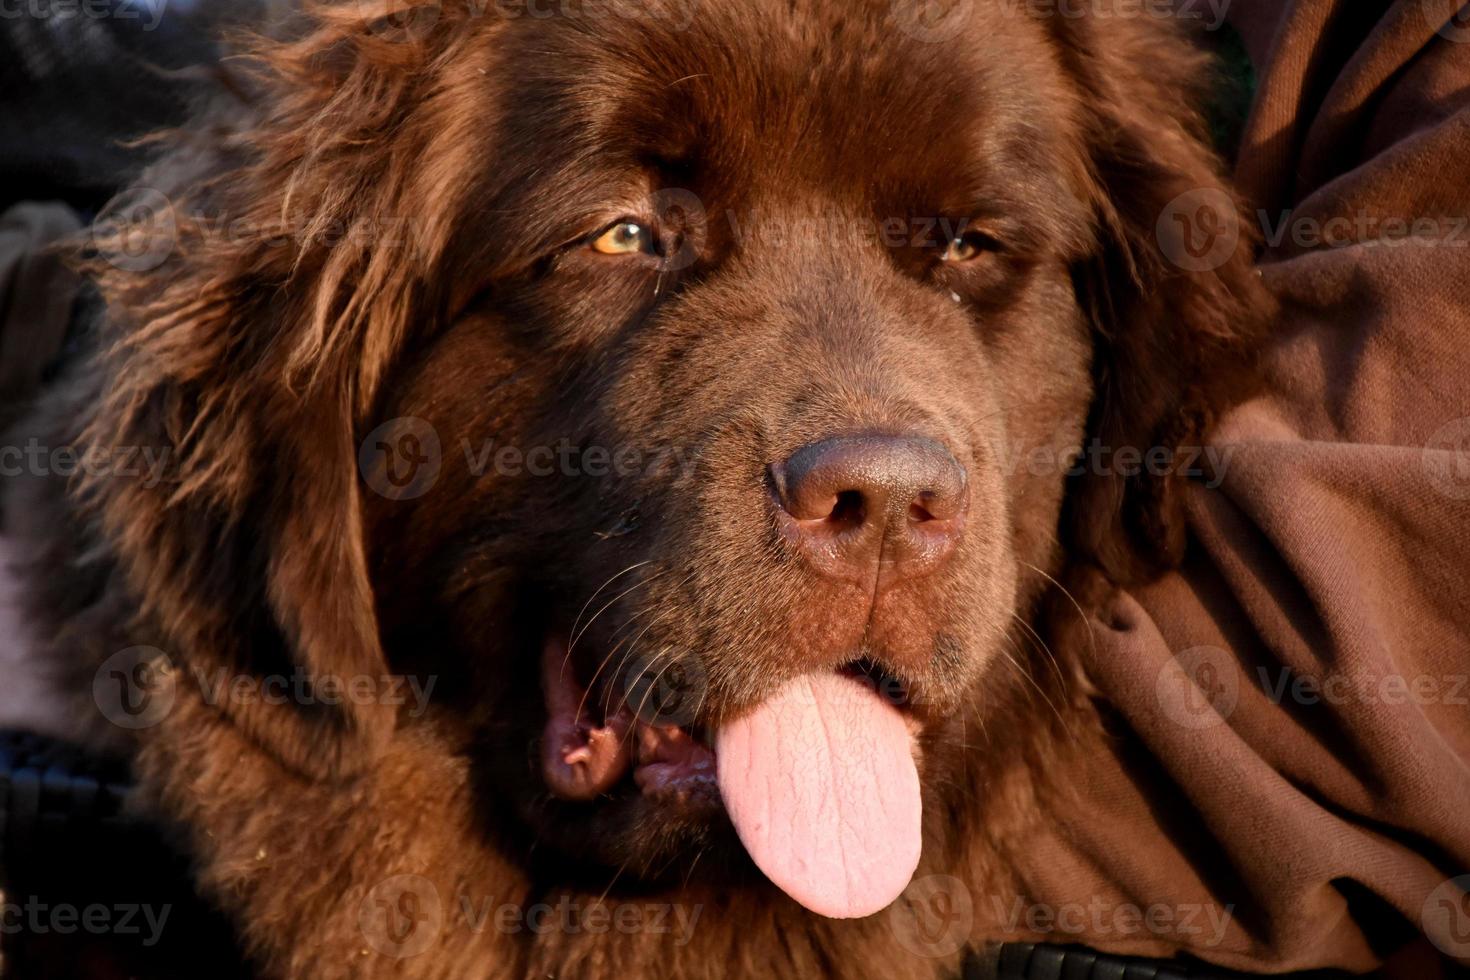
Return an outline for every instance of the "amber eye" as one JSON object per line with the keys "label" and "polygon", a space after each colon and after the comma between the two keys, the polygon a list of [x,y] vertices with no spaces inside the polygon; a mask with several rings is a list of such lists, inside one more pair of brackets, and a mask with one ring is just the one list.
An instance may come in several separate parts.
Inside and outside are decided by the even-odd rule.
{"label": "amber eye", "polygon": [[969,232],[950,240],[940,260],[947,263],[960,263],[972,261],[984,255],[999,250],[999,244],[995,238],[981,232]]}
{"label": "amber eye", "polygon": [[633,255],[637,254],[654,255],[656,242],[652,231],[643,225],[631,220],[622,220],[612,225],[592,239],[589,244],[594,251],[607,255]]}

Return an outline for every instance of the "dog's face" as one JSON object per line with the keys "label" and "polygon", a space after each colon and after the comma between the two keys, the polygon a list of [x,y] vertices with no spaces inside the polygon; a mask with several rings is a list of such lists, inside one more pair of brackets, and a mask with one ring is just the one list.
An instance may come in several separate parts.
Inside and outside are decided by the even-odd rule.
{"label": "dog's face", "polygon": [[426,611],[444,627],[430,645],[472,665],[502,736],[495,750],[520,809],[543,841],[614,866],[654,867],[722,822],[711,745],[722,721],[756,706],[793,677],[814,672],[857,673],[935,740],[1007,647],[1020,595],[1052,559],[1066,464],[1030,465],[1038,448],[1060,461],[1081,446],[1091,393],[1091,333],[1070,279],[1089,222],[1068,148],[1077,144],[1039,30],[1022,19],[1001,20],[995,33],[934,43],[887,30],[883,17],[844,6],[812,11],[711,10],[679,32],[660,24],[518,22],[505,32],[490,71],[514,98],[494,108],[503,186],[481,231],[498,252],[451,325],[394,380],[381,416],[419,418],[434,428],[446,458],[434,487],[411,501],[370,500],[371,551],[396,655],[415,662]]}
{"label": "dog's face", "polygon": [[[963,781],[963,729],[1029,669],[1015,632],[1065,551],[1122,575],[1175,546],[1166,482],[1066,472],[1089,435],[1117,448],[1177,443],[1201,366],[1232,343],[1256,297],[1244,247],[1210,270],[1167,269],[1156,233],[1168,202],[1187,189],[1219,189],[1183,95],[1197,62],[1155,23],[1100,24],[1030,16],[1001,3],[962,4],[940,31],[887,4],[702,4],[695,17],[495,17],[435,22],[426,40],[373,40],[315,104],[299,90],[261,128],[263,149],[236,191],[268,213],[287,194],[356,223],[408,214],[409,249],[237,257],[242,296],[297,298],[272,314],[281,340],[245,350],[227,329],[215,338],[234,385],[261,383],[250,359],[322,381],[321,399],[266,396],[259,426],[276,456],[323,474],[307,493],[289,494],[257,472],[211,500],[258,500],[251,513],[274,531],[246,547],[248,574],[267,578],[255,637],[321,674],[378,664],[449,678],[443,710],[470,723],[498,810],[539,848],[578,867],[683,876],[697,850],[734,841],[721,797],[746,792],[716,755],[721,739],[804,678],[849,677],[864,725],[902,733],[927,794]],[[351,713],[345,723],[241,714],[244,725],[297,768],[338,770],[385,731],[381,718]],[[346,128],[303,141],[290,125],[354,103],[358,124],[382,127],[369,160]],[[432,486],[382,494],[386,469],[412,462],[427,431],[440,447]],[[797,724],[786,766],[844,752],[811,749]],[[343,741],[325,764],[299,744],[326,731]],[[781,723],[740,742],[757,760]],[[839,757],[826,774],[839,783],[851,775]],[[317,326],[293,335],[292,312]],[[362,542],[337,545],[344,523]],[[760,834],[736,820],[748,848]]]}

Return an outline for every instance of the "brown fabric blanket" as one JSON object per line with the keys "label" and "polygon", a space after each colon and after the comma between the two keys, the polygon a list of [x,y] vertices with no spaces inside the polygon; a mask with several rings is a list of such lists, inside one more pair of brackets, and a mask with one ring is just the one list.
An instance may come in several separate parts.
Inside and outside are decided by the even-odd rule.
{"label": "brown fabric blanket", "polygon": [[1459,0],[1239,0],[1231,10],[1259,67],[1260,89],[1239,157],[1238,179],[1268,239],[1262,274],[1283,303],[1263,395],[1224,417],[1213,438],[1219,489],[1195,486],[1190,506],[1193,538],[1186,567],[1148,588],[1113,597],[1103,615],[1068,628],[1065,640],[1113,711],[1110,738],[1085,737],[1059,775],[1070,791],[1050,806],[1029,850],[1017,858],[1016,896],[975,896],[975,913],[1001,932],[1157,956],[1183,951],[1216,963],[1261,972],[1332,966],[1364,971],[1421,934],[1450,956],[1470,964],[1470,521],[1470,6],[1453,20]]}

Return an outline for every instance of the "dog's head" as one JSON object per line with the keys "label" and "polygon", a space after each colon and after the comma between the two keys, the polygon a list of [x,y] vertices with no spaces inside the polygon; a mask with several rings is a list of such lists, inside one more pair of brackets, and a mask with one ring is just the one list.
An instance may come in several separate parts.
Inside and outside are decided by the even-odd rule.
{"label": "dog's head", "polygon": [[[113,481],[92,488],[134,584],[184,657],[342,678],[399,670],[440,675],[441,710],[468,723],[497,802],[551,851],[585,866],[685,872],[678,855],[729,837],[725,808],[758,865],[810,907],[855,915],[887,902],[917,859],[919,786],[954,783],[959,723],[1000,700],[1027,663],[1015,635],[1065,556],[1126,582],[1168,565],[1182,547],[1171,452],[1199,434],[1215,380],[1239,364],[1262,300],[1244,239],[1199,262],[1195,198],[1233,210],[1190,103],[1208,68],[1157,18],[1044,16],[1024,5],[978,0],[918,19],[904,3],[703,3],[690,10],[632,1],[571,10],[434,3],[375,20],[364,4],[325,5],[293,40],[267,47],[250,127],[210,162],[223,176],[179,185],[180,248],[156,272],[112,271],[104,279],[122,335],[109,365],[118,387],[91,424],[110,440],[166,440],[183,465],[171,494]],[[395,707],[350,701],[344,705],[227,705],[234,718],[289,767],[323,777],[360,771],[394,730]],[[285,235],[220,234],[220,228],[272,227],[285,215]]]}

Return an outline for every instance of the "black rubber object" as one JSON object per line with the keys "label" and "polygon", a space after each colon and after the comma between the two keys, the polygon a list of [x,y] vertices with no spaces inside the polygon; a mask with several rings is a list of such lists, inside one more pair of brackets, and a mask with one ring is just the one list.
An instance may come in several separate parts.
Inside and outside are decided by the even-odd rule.
{"label": "black rubber object", "polygon": [[130,784],[125,766],[120,762],[98,759],[69,744],[33,733],[0,730],[0,869],[43,859],[44,849],[59,845],[71,832],[93,833],[122,825],[127,819],[122,810]]}
{"label": "black rubber object", "polygon": [[[1248,980],[1252,975],[1221,969],[1197,962],[1165,961],[1109,955],[1076,946],[1061,946],[1045,944],[1013,943],[1002,945],[993,960],[995,980]],[[1279,974],[1280,980],[1336,980],[1349,975],[1333,971]],[[992,975],[978,962],[967,974],[967,980],[981,980]]]}

